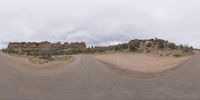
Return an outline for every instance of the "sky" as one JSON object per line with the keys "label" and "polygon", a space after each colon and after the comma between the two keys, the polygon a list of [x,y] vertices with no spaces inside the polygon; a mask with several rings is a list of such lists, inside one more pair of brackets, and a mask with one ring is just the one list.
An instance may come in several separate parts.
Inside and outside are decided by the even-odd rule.
{"label": "sky", "polygon": [[120,43],[127,42],[132,39],[139,39],[158,38],[165,39],[178,44],[185,44],[200,48],[200,0],[0,0],[0,48],[5,48],[9,42],[18,41],[16,42],[26,41],[45,41],[45,40],[53,42],[61,41],[62,42],[66,41],[70,42],[79,41],[85,41],[89,45],[110,45]]}

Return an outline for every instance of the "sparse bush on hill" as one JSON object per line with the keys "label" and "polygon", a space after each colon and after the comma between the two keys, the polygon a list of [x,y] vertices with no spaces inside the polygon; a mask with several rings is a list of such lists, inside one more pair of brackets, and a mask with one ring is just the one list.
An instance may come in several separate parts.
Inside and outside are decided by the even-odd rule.
{"label": "sparse bush on hill", "polygon": [[133,52],[137,50],[137,48],[134,44],[130,44],[129,46],[129,50]]}
{"label": "sparse bush on hill", "polygon": [[124,43],[121,45],[122,49],[128,49],[129,47],[128,43]]}
{"label": "sparse bush on hill", "polygon": [[176,49],[176,47],[175,43],[169,43],[168,46],[170,49]]}
{"label": "sparse bush on hill", "polygon": [[140,48],[140,42],[137,42],[131,45],[129,46],[134,46],[136,48]]}
{"label": "sparse bush on hill", "polygon": [[161,49],[165,48],[165,42],[163,41],[158,41],[158,48]]}

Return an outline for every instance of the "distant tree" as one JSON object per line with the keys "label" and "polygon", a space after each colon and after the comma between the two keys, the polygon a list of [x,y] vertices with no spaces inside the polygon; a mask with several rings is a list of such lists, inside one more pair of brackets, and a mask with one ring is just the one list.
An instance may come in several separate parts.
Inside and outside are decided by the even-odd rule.
{"label": "distant tree", "polygon": [[184,52],[188,53],[190,51],[190,47],[187,45],[185,45],[183,49],[183,53]]}
{"label": "distant tree", "polygon": [[191,46],[190,45],[190,50],[194,50],[195,49]]}
{"label": "distant tree", "polygon": [[179,49],[183,49],[185,47],[181,44],[179,47]]}

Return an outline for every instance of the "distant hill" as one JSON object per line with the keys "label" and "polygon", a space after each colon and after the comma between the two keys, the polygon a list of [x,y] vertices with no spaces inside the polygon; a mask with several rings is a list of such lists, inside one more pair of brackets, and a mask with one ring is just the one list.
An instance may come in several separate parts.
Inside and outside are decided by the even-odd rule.
{"label": "distant hill", "polygon": [[170,42],[166,40],[160,39],[154,38],[156,39],[137,39],[131,40],[127,43],[117,44],[119,45],[101,46],[94,46],[87,48],[85,42],[80,42],[70,43],[66,42],[63,44],[59,43],[61,42],[53,43],[47,41],[41,42],[17,42],[9,43],[8,47],[4,50],[3,51],[8,53],[12,53],[26,55],[38,56],[39,55],[41,51],[47,50],[53,55],[60,55],[69,54],[67,55],[74,54],[83,53],[90,54],[97,53],[116,52],[128,52],[147,53],[153,53],[163,55],[180,55],[184,54],[185,55],[192,54],[193,52],[193,47],[185,45],[177,45],[174,43]]}
{"label": "distant hill", "polygon": [[147,53],[159,53],[167,55],[174,55],[178,53],[181,54],[192,54],[194,48],[192,46],[184,45],[177,45],[174,43],[170,42],[166,40],[160,39],[154,38],[156,39],[135,39],[128,42],[129,43],[124,43],[116,45],[106,46],[97,46],[91,49],[95,50],[95,52],[100,52],[111,51],[126,52],[130,52]]}

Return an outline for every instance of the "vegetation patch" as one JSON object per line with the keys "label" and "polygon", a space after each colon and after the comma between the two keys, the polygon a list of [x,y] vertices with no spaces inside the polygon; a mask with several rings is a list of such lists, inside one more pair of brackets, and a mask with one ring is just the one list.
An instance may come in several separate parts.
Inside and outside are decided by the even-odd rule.
{"label": "vegetation patch", "polygon": [[184,55],[179,54],[175,54],[172,56],[177,57],[182,57]]}
{"label": "vegetation patch", "polygon": [[53,62],[58,61],[69,61],[72,57],[73,56],[65,55],[60,55],[58,56],[54,56],[50,59],[43,59],[39,57],[34,56],[36,57],[32,56],[30,56],[29,59],[29,61],[33,62],[31,63],[40,64],[44,64]]}

